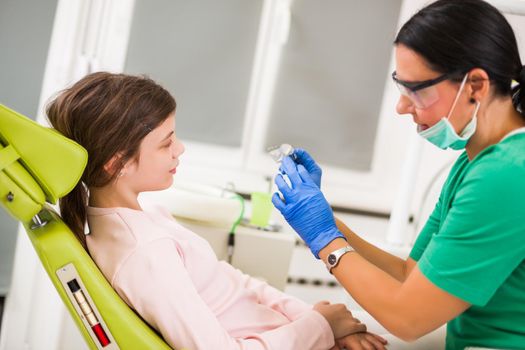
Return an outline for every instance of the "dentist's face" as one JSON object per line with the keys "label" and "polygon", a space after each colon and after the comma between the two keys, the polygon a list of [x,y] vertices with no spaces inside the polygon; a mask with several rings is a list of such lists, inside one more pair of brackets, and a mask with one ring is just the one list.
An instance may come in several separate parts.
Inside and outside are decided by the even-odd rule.
{"label": "dentist's face", "polygon": [[[433,90],[434,102],[424,108],[418,108],[412,99],[401,94],[395,110],[400,114],[410,114],[413,118],[414,122],[424,130],[434,125],[442,118],[448,115],[459,89],[460,83],[446,79],[428,88]],[[410,83],[415,83],[422,82],[438,78],[442,74],[431,69],[425,59],[414,51],[399,43],[395,48],[396,66],[396,75],[399,80]],[[462,130],[468,122],[467,113],[469,105],[467,94],[461,93],[459,100],[450,118],[454,120],[455,129]],[[421,95],[425,95],[424,89]]]}
{"label": "dentist's face", "polygon": [[143,140],[140,146],[138,159],[132,163],[127,165],[125,179],[136,193],[166,189],[173,183],[173,176],[179,163],[179,157],[184,151],[184,145],[176,138],[175,129],[175,114],[173,113],[160,125],[149,133]]}

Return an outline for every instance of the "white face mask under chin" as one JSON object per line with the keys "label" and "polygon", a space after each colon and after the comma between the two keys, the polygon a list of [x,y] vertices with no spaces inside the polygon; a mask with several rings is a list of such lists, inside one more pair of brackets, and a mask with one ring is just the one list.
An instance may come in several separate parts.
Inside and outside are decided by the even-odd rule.
{"label": "white face mask under chin", "polygon": [[460,135],[457,134],[449,119],[454,109],[466,82],[468,74],[466,74],[462,82],[454,101],[449,113],[448,116],[441,118],[441,120],[430,128],[423,130],[418,126],[418,134],[436,146],[442,149],[451,148],[455,150],[464,149],[468,141],[476,131],[477,121],[477,114],[480,106],[480,102],[476,100],[476,107],[469,122],[461,132]]}

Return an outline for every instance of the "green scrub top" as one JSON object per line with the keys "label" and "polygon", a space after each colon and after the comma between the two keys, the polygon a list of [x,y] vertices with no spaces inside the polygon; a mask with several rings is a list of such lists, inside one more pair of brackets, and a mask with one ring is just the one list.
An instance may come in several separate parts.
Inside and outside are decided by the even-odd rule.
{"label": "green scrub top", "polygon": [[501,349],[525,349],[525,134],[521,128],[518,133],[511,133],[500,142],[485,149],[470,162],[465,151],[461,154],[453,166],[443,187],[437,204],[417,239],[410,255],[418,264],[420,270],[434,285],[473,305],[447,324],[446,349],[462,349],[468,346],[486,347]]}

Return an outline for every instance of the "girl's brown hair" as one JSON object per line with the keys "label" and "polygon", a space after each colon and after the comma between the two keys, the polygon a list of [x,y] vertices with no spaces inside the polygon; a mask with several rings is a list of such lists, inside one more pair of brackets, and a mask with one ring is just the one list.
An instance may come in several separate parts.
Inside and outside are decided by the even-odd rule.
{"label": "girl's brown hair", "polygon": [[[60,209],[63,220],[72,230],[83,246],[87,249],[84,228],[87,218],[88,188],[105,186],[116,178],[126,162],[137,156],[142,139],[165,120],[175,111],[176,103],[168,91],[147,77],[98,72],[86,76],[70,87],[62,91],[48,104],[46,112],[51,125],[59,132],[83,146],[88,151],[88,164],[79,182],[71,192],[60,200]],[[113,165],[111,173],[105,170],[104,165],[118,154],[119,163]]]}

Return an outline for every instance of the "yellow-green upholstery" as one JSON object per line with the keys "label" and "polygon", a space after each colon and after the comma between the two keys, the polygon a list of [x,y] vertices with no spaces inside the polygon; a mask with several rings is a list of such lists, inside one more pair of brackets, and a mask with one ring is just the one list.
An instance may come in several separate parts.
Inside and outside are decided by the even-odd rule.
{"label": "yellow-green upholstery", "polygon": [[[116,343],[120,349],[170,349],[168,345],[138,316],[124,303],[112,288],[70,230],[56,213],[46,205],[46,202],[53,204],[72,189],[79,180],[87,161],[87,153],[82,147],[53,130],[42,126],[0,104],[0,203],[13,217],[22,222],[37,253],[44,267],[91,350],[100,348],[91,337],[82,320],[76,311],[57,275],[57,271],[69,263],[73,264],[84,285]],[[40,218],[47,223],[43,226],[35,228],[32,219],[38,212]]]}
{"label": "yellow-green upholstery", "polygon": [[29,220],[41,210],[45,202],[54,203],[72,189],[79,180],[87,161],[87,152],[77,144],[59,134],[53,129],[45,128],[0,104],[0,196],[2,204],[12,216],[24,222]]}

